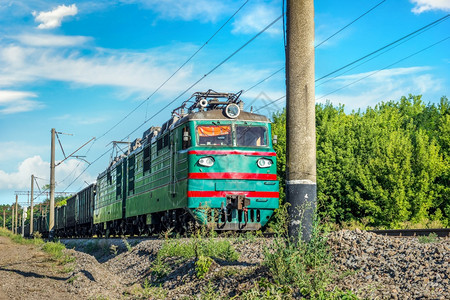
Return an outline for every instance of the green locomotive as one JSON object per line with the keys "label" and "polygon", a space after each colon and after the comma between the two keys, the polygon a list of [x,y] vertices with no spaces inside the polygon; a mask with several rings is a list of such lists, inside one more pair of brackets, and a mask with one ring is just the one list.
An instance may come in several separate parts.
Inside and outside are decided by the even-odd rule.
{"label": "green locomotive", "polygon": [[[279,204],[279,187],[276,172],[276,154],[272,146],[271,122],[264,116],[243,111],[243,103],[239,98],[240,94],[218,93],[210,90],[205,93],[196,93],[172,113],[172,118],[160,127],[152,127],[130,145],[127,153],[115,158],[106,170],[99,175],[96,182],[67,199],[67,205],[55,208],[55,220],[54,235],[60,237],[89,236],[106,236],[123,234],[149,234],[169,229],[184,233],[192,225],[207,226],[215,230],[242,231],[257,230],[266,224]],[[34,228],[44,236],[48,236],[48,212],[34,219]]]}
{"label": "green locomotive", "polygon": [[266,224],[273,212],[279,206],[279,189],[276,172],[276,155],[272,145],[270,121],[264,116],[243,111],[243,103],[239,98],[240,94],[220,93],[210,90],[205,93],[196,93],[179,107],[173,111],[172,118],[160,127],[152,127],[144,133],[142,139],[136,139],[131,145],[128,153],[114,159],[109,168],[98,176],[93,211],[93,232],[99,235],[152,233],[170,228],[182,231],[187,230],[190,223],[202,224],[217,230],[257,230]]}

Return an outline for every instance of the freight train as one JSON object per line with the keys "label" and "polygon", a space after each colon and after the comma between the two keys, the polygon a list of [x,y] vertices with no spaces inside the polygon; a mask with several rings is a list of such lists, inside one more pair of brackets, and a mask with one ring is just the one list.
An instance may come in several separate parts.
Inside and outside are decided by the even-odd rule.
{"label": "freight train", "polygon": [[[274,150],[270,120],[264,116],[244,111],[244,104],[240,98],[241,93],[219,93],[209,90],[195,93],[179,107],[172,112],[172,117],[160,127],[152,127],[144,132],[143,136],[131,142],[127,152],[114,158],[106,170],[99,175],[96,182],[67,199],[66,205],[55,208],[54,235],[60,237],[130,235],[149,234],[170,229],[183,233],[191,226],[206,226],[218,231],[241,231],[258,230],[265,225],[279,204],[279,186],[276,173],[276,154]],[[34,230],[48,236],[48,213],[35,218]]]}

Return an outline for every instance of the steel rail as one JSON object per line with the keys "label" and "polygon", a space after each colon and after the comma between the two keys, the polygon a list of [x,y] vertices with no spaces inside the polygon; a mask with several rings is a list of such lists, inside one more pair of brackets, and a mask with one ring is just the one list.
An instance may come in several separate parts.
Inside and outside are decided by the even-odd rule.
{"label": "steel rail", "polygon": [[431,234],[435,234],[439,237],[450,237],[450,228],[436,228],[434,229],[406,229],[384,230],[368,230],[368,232],[371,232],[380,235],[390,236],[401,237],[427,236]]}

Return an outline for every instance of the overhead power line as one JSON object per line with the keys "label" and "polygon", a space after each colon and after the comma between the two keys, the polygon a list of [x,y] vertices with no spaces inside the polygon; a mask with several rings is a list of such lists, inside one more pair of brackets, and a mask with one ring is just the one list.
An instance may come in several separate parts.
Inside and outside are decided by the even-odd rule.
{"label": "overhead power line", "polygon": [[155,91],[137,106],[129,113],[103,134],[98,138],[98,140],[110,132],[126,119],[138,109],[151,98],[169,81],[188,63],[215,37],[234,17],[250,0],[246,0],[234,13],[233,15],[229,17],[223,25],[195,52],[171,75],[161,84],[158,87]]}
{"label": "overhead power line", "polygon": [[[316,49],[327,41],[332,38],[363,17],[376,8],[384,2],[387,0],[383,0],[376,5],[365,12],[337,31],[315,46]],[[284,69],[285,69],[284,65],[283,67],[279,69],[265,78],[260,81],[256,84],[249,88],[245,90],[244,90],[243,94],[261,84]],[[283,29],[284,47],[286,47],[285,34],[285,23],[283,19]],[[282,9],[283,17],[285,13],[284,4],[285,6],[284,0],[283,1],[282,5]]]}
{"label": "overhead power line", "polygon": [[125,137],[122,140],[122,141],[130,137],[130,135],[137,131],[140,128],[172,104],[200,82],[230,59],[244,48],[259,36],[281,19],[283,15],[280,15],[263,29],[255,35],[249,40],[237,49],[231,54],[205,74],[192,84],[185,90],[179,95],[158,111],[140,125]]}
{"label": "overhead power line", "polygon": [[330,36],[315,46],[315,48],[316,48],[323,44],[333,37],[338,34],[345,29],[366,15],[373,10],[386,1],[387,0],[383,0],[358,17],[351,22],[346,25]]}
{"label": "overhead power line", "polygon": [[406,35],[370,53],[341,67],[319,78],[315,80],[315,82],[319,81],[327,77],[356,63],[377,53],[401,41],[425,29],[439,22],[441,22],[447,19],[450,15],[448,13],[447,15],[433,22],[418,29],[413,32]]}
{"label": "overhead power line", "polygon": [[[281,15],[275,19],[263,29],[255,35],[249,40],[237,49],[231,54],[223,60],[217,65],[191,85],[179,95],[158,111],[140,125],[120,141],[122,141],[126,139],[130,136],[149,121],[168,107],[181,97],[192,88],[200,82],[205,78],[216,70],[244,48],[273,25],[283,17]],[[107,154],[111,149],[109,149],[98,157],[79,174],[65,189],[66,191],[87,169],[101,158]]]}
{"label": "overhead power line", "polygon": [[436,23],[422,31],[418,32],[417,34],[413,35],[399,43],[372,57],[340,73],[331,78],[330,78],[315,85],[317,87],[329,82],[339,77],[360,66],[365,64],[374,59],[394,49],[401,45],[418,36],[424,33],[429,30],[435,26],[439,25],[439,23]]}
{"label": "overhead power line", "polygon": [[324,95],[319,98],[316,99],[316,101],[321,99],[327,96],[343,89],[347,87],[365,79],[374,75],[379,72],[387,69],[405,60],[422,52],[449,39],[450,37],[450,36],[447,37],[439,41],[420,50],[391,64],[381,69],[375,71],[365,76],[350,83],[331,92]]}
{"label": "overhead power line", "polygon": [[[450,36],[447,37],[422,49],[403,58],[381,69],[375,71],[346,85],[335,90],[320,97],[315,99],[316,101],[343,89],[347,87],[365,79],[374,75],[395,65],[407,59],[427,50],[449,39],[450,39]],[[256,112],[281,100],[287,96],[282,96],[257,109],[253,112]]]}

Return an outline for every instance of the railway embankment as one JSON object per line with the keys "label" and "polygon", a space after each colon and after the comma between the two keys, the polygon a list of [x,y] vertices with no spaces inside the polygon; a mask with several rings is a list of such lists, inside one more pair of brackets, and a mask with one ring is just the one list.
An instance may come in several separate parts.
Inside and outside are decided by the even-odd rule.
{"label": "railway embankment", "polygon": [[[274,265],[267,264],[267,254],[278,250],[275,238],[264,238],[249,235],[228,238],[156,239],[117,239],[77,240],[65,241],[67,248],[66,253],[76,258],[65,265],[57,265],[44,255],[37,245],[15,245],[3,237],[0,244],[2,252],[0,256],[0,299],[19,299],[43,294],[48,299],[59,299],[63,295],[67,299],[231,299],[300,298],[307,290],[282,282],[285,278],[274,277],[273,266],[283,267],[283,259],[287,258],[273,255],[272,259],[279,259]],[[321,291],[319,277],[326,281],[322,291],[335,296],[345,296],[350,299],[450,299],[450,239],[431,236],[402,238],[383,236],[359,230],[342,230],[328,234],[325,247],[316,250],[328,252],[328,263],[313,270],[305,268],[305,277],[295,280],[310,280],[317,277],[311,284],[320,286],[314,292]],[[280,269],[277,276],[290,273],[289,269]],[[294,254],[302,252],[287,252]]]}
{"label": "railway embankment", "polygon": [[[74,251],[77,261],[77,265],[74,270],[71,291],[92,296],[100,295],[111,287],[118,287],[117,294],[121,291],[132,298],[146,297],[175,299],[194,298],[225,299],[241,295],[242,299],[249,299],[253,296],[264,295],[280,296],[289,294],[293,297],[300,297],[299,291],[290,290],[273,283],[270,271],[264,261],[264,252],[273,248],[274,239],[239,237],[229,239],[230,245],[237,255],[237,260],[213,259],[203,277],[199,278],[196,264],[197,260],[187,255],[183,258],[169,255],[164,256],[158,255],[168,242],[163,239],[144,240],[131,247],[126,246],[131,242],[124,242],[116,248],[114,242],[91,241],[92,245],[84,243],[84,247],[97,256],[98,261],[88,254]],[[341,295],[345,294],[363,299],[450,299],[450,239],[433,237],[414,237],[400,238],[377,235],[369,232],[343,230],[329,234],[327,242],[331,257],[330,265],[325,276],[331,276],[330,284],[326,287],[327,291],[341,291]],[[179,239],[169,243],[186,243],[187,240]],[[90,279],[86,274],[93,274]]]}

